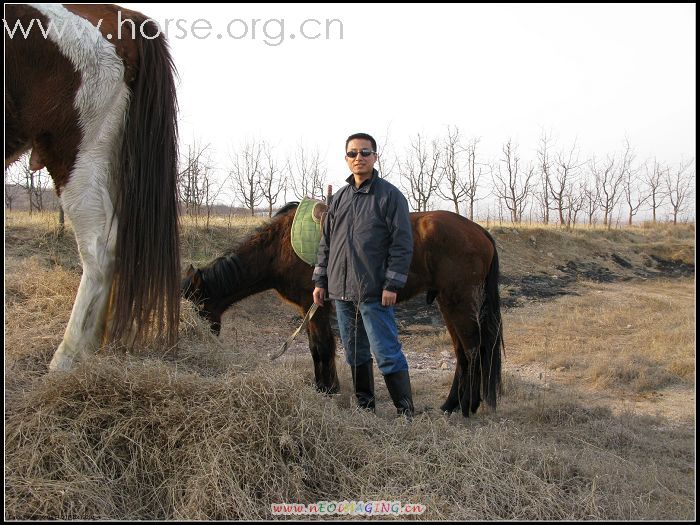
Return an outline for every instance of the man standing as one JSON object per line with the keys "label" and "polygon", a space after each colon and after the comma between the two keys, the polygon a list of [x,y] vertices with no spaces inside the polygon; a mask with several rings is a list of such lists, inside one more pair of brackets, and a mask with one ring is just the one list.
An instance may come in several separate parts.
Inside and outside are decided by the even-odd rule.
{"label": "man standing", "polygon": [[355,393],[360,407],[374,411],[375,405],[372,353],[376,360],[398,413],[411,417],[414,411],[407,362],[399,342],[393,307],[396,302],[397,292],[406,284],[413,251],[412,233],[407,200],[396,187],[379,177],[374,165],[377,159],[376,142],[369,134],[359,133],[350,136],[346,141],[346,161],[352,173],[345,181],[349,183],[334,196],[326,217],[313,276],[315,287],[313,297],[316,304],[323,307],[324,298],[334,299],[341,338],[346,351],[346,359],[351,368]]}

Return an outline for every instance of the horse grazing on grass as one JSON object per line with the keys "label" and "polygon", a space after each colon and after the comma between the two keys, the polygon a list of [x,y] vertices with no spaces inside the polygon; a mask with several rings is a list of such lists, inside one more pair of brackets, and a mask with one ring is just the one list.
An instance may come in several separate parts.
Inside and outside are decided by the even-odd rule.
{"label": "horse grazing on grass", "polygon": [[[414,248],[407,284],[398,292],[398,303],[425,291],[429,305],[436,298],[451,337],[458,362],[450,392],[441,409],[450,413],[459,407],[465,417],[479,408],[482,392],[487,403],[495,408],[501,380],[501,353],[503,342],[498,286],[499,274],[498,256],[493,238],[481,226],[452,212],[432,211],[411,214]],[[280,210],[274,219],[245,241],[236,249],[218,258],[202,269],[189,268],[182,282],[182,294],[197,305],[199,314],[209,321],[212,331],[219,334],[222,314],[230,305],[251,295],[273,288],[286,300],[298,306],[302,315],[313,303],[312,267],[298,257],[291,247],[291,227],[297,203],[290,203]],[[314,365],[316,387],[323,392],[336,393],[339,387],[335,363],[335,342],[329,322],[330,303],[316,312],[307,325],[308,338]]]}
{"label": "horse grazing on grass", "polygon": [[177,132],[174,69],[167,45],[156,24],[143,14],[111,5],[9,5],[5,6],[5,134],[5,168],[30,149],[30,169],[48,168],[64,210],[73,225],[83,267],[82,277],[65,335],[50,364],[50,369],[69,369],[76,360],[98,349],[101,343],[121,340],[130,343],[155,335],[174,342],[178,333],[180,272],[176,190]]}

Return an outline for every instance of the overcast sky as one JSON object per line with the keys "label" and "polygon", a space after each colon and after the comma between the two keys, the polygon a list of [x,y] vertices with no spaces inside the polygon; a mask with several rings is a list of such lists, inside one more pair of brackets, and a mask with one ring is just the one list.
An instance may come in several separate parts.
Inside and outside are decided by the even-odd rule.
{"label": "overcast sky", "polygon": [[[661,161],[674,163],[695,157],[696,101],[695,4],[500,5],[308,5],[203,5],[123,4],[153,17],[162,26],[171,18],[168,34],[180,79],[181,142],[212,143],[221,169],[226,167],[230,150],[247,139],[266,139],[285,152],[302,144],[308,148],[318,147],[328,170],[328,182],[338,187],[348,174],[343,157],[345,137],[359,130],[371,133],[382,143],[388,129],[391,151],[402,154],[411,135],[421,132],[433,137],[443,133],[448,125],[458,126],[464,138],[480,137],[484,159],[498,160],[502,143],[509,138],[519,144],[521,158],[534,160],[537,143],[543,129],[554,134],[556,146],[567,147],[577,138],[582,156],[618,152],[627,136],[640,159],[656,156]],[[332,20],[327,37],[325,20]]]}

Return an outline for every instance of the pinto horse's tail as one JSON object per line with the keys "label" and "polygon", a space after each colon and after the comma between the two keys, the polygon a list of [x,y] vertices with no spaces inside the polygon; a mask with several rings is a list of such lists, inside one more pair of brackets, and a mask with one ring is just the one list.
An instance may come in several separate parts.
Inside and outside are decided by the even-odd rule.
{"label": "pinto horse's tail", "polygon": [[481,307],[480,318],[480,361],[482,373],[482,390],[486,403],[495,409],[497,402],[497,397],[501,390],[501,375],[502,367],[501,352],[504,347],[503,334],[503,326],[500,308],[500,299],[498,286],[499,282],[499,262],[495,239],[484,229],[494,248],[494,253],[489,272],[486,278],[484,290],[484,300]]}
{"label": "pinto horse's tail", "polygon": [[[116,195],[115,210],[118,220],[115,270],[109,316],[111,320],[108,338],[115,341],[127,335],[130,342],[140,340],[154,333],[172,343],[177,339],[179,316],[180,266],[177,187],[177,108],[174,66],[165,38],[161,34],[156,38],[137,37],[139,60],[136,75],[130,86],[132,92],[128,109],[119,159],[114,175]],[[152,36],[158,34],[158,27],[144,16],[142,20],[133,20]]]}

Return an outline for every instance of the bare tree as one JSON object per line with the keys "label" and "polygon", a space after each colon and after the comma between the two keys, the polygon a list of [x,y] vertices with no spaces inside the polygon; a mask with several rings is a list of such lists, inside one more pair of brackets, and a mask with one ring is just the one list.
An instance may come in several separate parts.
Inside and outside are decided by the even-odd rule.
{"label": "bare tree", "polygon": [[264,198],[262,186],[263,145],[253,140],[246,143],[233,154],[231,156],[231,165],[230,174],[235,189],[235,193],[241,200],[245,208],[249,210],[252,217],[255,213],[255,208],[261,204]]}
{"label": "bare tree", "polygon": [[178,186],[181,202],[185,208],[185,213],[195,218],[196,225],[204,207],[206,214],[205,228],[209,229],[212,210],[228,178],[221,183],[217,183],[215,176],[215,169],[211,157],[213,153],[210,143],[202,147],[195,142],[188,146],[187,153],[181,165],[184,166],[178,174]]}
{"label": "bare tree", "polygon": [[603,222],[609,229],[612,225],[613,211],[621,196],[621,189],[625,167],[629,159],[629,153],[627,150],[618,163],[614,156],[608,155],[606,161],[601,164],[596,161],[595,156],[592,157],[589,163],[590,169],[594,175],[596,183],[596,191],[600,198],[600,206],[604,214]]}
{"label": "bare tree", "polygon": [[641,206],[647,202],[650,198],[650,194],[643,194],[643,188],[638,182],[637,173],[640,171],[641,167],[634,170],[628,169],[623,175],[623,194],[627,203],[628,215],[628,226],[632,225],[633,218],[638,212]]}
{"label": "bare tree", "polygon": [[208,154],[210,148],[210,144],[199,146],[196,142],[188,145],[186,155],[181,164],[182,168],[178,174],[178,186],[181,203],[185,206],[185,211],[188,215],[195,216],[195,222],[199,215],[201,206],[204,202],[207,191],[206,175],[212,168]]}
{"label": "bare tree", "polygon": [[598,184],[588,178],[584,182],[581,188],[581,192],[583,196],[583,204],[588,220],[589,225],[593,224],[594,217],[600,206],[600,197]]}
{"label": "bare tree", "polygon": [[14,167],[6,170],[4,179],[5,185],[4,184],[5,196],[5,208],[12,212],[12,205],[15,200],[23,191],[22,185],[15,180],[16,170]]}
{"label": "bare tree", "polygon": [[549,194],[553,205],[558,212],[560,225],[570,225],[570,221],[564,217],[567,210],[567,217],[572,216],[568,212],[567,203],[572,202],[573,185],[574,179],[581,165],[578,159],[578,153],[576,145],[575,141],[568,153],[562,151],[558,153],[554,165],[554,173],[548,177]]}
{"label": "bare tree", "polygon": [[587,203],[585,190],[583,185],[580,185],[577,190],[572,189],[566,193],[566,199],[567,217],[566,222],[567,226],[576,225],[578,213],[584,209]]}
{"label": "bare tree", "polygon": [[455,127],[454,131],[448,127],[447,133],[447,137],[443,139],[441,146],[442,150],[442,163],[441,167],[442,179],[445,184],[446,188],[444,192],[440,186],[436,190],[437,194],[441,197],[452,202],[455,213],[459,214],[459,204],[467,195],[467,185],[460,166],[460,156],[464,151],[459,143],[459,128]]}
{"label": "bare tree", "polygon": [[692,193],[692,183],[695,176],[694,172],[690,172],[686,173],[695,160],[687,162],[680,161],[678,168],[667,171],[666,180],[666,188],[668,197],[672,208],[673,218],[673,224],[677,224],[678,216],[680,212],[684,211],[687,204],[687,199]]}
{"label": "bare tree", "polygon": [[441,152],[439,146],[434,139],[428,147],[424,138],[418,133],[416,140],[412,139],[404,162],[398,164],[403,188],[408,194],[410,205],[414,211],[427,211],[431,199],[435,193],[441,182],[440,163]]}
{"label": "bare tree", "polygon": [[542,212],[542,220],[545,224],[549,224],[550,203],[549,196],[550,179],[552,167],[549,154],[550,148],[551,136],[548,136],[543,130],[537,152],[538,164],[541,188],[540,191],[535,192],[535,198],[539,201]]}
{"label": "bare tree", "polygon": [[[531,164],[523,170],[520,166],[520,159],[517,153],[517,145],[513,145],[510,138],[503,146],[502,151],[505,156],[501,160],[497,170],[492,172],[495,191],[498,197],[510,212],[512,223],[520,223],[524,212],[527,206],[527,202],[531,189],[531,183],[534,172],[534,168]],[[500,168],[503,163],[503,170]]]}
{"label": "bare tree", "polygon": [[311,153],[307,152],[304,147],[300,145],[296,150],[294,163],[288,162],[288,169],[291,176],[292,189],[295,195],[299,200],[308,197],[322,199],[324,198],[324,182],[326,178],[326,170],[322,165],[318,148]]}
{"label": "bare tree", "polygon": [[666,194],[664,193],[663,186],[665,179],[664,175],[668,172],[668,168],[662,167],[655,158],[651,169],[649,169],[649,164],[645,162],[645,174],[644,181],[649,192],[650,204],[651,204],[653,221],[655,224],[657,221],[657,211],[663,203]]}
{"label": "bare tree", "polygon": [[44,197],[49,193],[49,189],[52,183],[52,179],[47,170],[43,169],[38,171],[37,170],[36,192],[37,192],[36,199],[39,205],[39,211],[43,211],[44,207]]}
{"label": "bare tree", "polygon": [[260,180],[261,191],[264,198],[268,205],[268,216],[272,218],[272,211],[273,207],[277,202],[279,195],[283,192],[286,187],[286,181],[282,178],[283,171],[274,155],[273,148],[268,144],[263,143],[263,161],[262,174]]}
{"label": "bare tree", "polygon": [[44,195],[50,186],[51,180],[50,176],[44,169],[36,170],[31,170],[27,156],[26,163],[23,158],[17,163],[18,179],[19,184],[27,196],[30,216],[34,210],[39,212],[43,211],[44,205]]}
{"label": "bare tree", "polygon": [[629,179],[634,175],[636,175],[637,170],[633,170],[632,166],[635,156],[635,154],[630,144],[629,139],[625,138],[625,148],[618,166],[618,172],[617,176],[621,182],[622,190],[622,194],[624,194],[624,182]]}
{"label": "bare tree", "polygon": [[380,176],[385,179],[389,180],[394,173],[398,160],[396,156],[390,154],[389,149],[390,140],[389,139],[389,130],[388,127],[382,143],[378,144],[377,159],[377,169]]}
{"label": "bare tree", "polygon": [[469,210],[468,215],[470,220],[474,220],[474,211],[475,203],[481,199],[477,197],[477,191],[481,177],[484,164],[476,162],[476,154],[477,146],[481,138],[473,138],[467,145],[466,151],[468,156],[467,165],[466,198]]}

